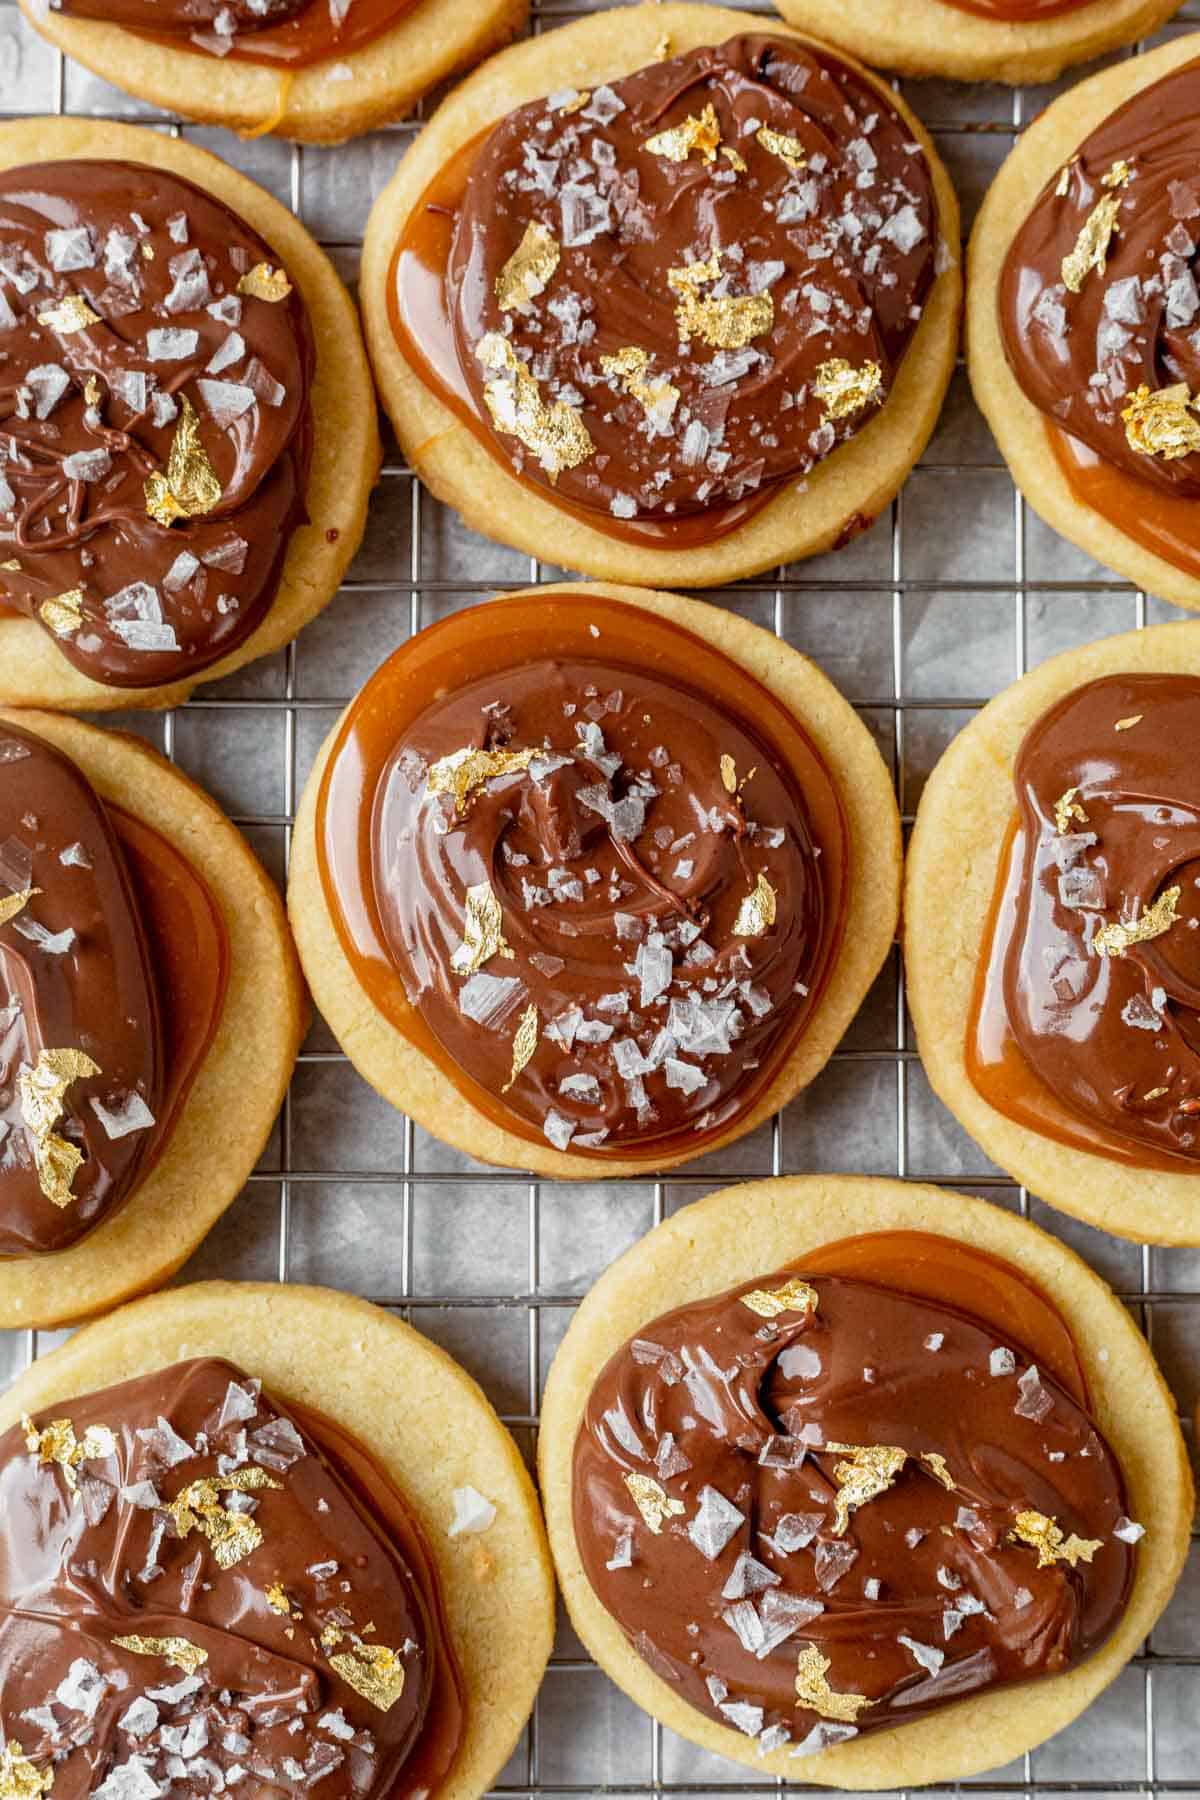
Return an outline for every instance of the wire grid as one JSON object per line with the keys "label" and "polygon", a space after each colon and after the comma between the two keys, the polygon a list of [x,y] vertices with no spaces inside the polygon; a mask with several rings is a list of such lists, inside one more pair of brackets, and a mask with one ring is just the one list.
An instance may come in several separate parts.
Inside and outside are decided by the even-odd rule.
{"label": "wire grid", "polygon": [[[1114,1285],[1153,1343],[1187,1415],[1200,1385],[1200,1254],[1128,1245],[1053,1214],[985,1160],[930,1094],[914,1049],[897,952],[829,1067],[802,1097],[750,1138],[661,1181],[560,1186],[485,1169],[435,1143],[368,1092],[319,1020],[308,1037],[273,1140],[245,1192],[182,1275],[317,1280],[354,1289],[406,1316],[471,1367],[532,1460],[544,1369],[582,1291],[629,1241],[699,1194],[744,1177],[838,1167],[952,1184],[1034,1217],[1082,1252]],[[958,371],[939,433],[890,513],[847,550],[713,595],[815,657],[851,696],[891,764],[906,824],[936,754],[977,706],[1047,653],[1176,614],[1054,538],[1023,506]],[[283,653],[201,693],[176,712],[104,720],[139,732],[211,787],[282,882],[299,788],[316,749],[346,699],[397,641],[489,592],[563,578],[557,570],[478,540],[419,486],[393,444],[387,452],[365,546],[333,606]],[[1188,1576],[1150,1643],[1077,1725],[1002,1770],[939,1791],[1033,1795],[1200,1794],[1200,1556],[1194,1536]],[[423,112],[340,149],[302,147],[185,126],[84,73],[32,35],[10,0],[0,0],[0,115],[50,111],[143,122],[205,143],[273,189],[312,229],[353,282],[366,207],[419,126]],[[538,1706],[494,1795],[718,1796],[780,1792],[784,1784],[697,1751],[635,1709],[590,1662],[564,1623]],[[967,213],[1024,124],[1072,77],[1052,88],[1021,91],[924,82],[906,88],[956,178]],[[14,1376],[65,1333],[0,1333],[0,1380]],[[534,32],[601,9],[600,0],[532,0]],[[1165,36],[1200,25],[1200,0],[1189,0]]]}

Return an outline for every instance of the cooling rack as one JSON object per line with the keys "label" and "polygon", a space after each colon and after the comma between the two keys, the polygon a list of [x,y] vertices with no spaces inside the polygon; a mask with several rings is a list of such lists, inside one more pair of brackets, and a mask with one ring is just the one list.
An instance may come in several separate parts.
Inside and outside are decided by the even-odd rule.
{"label": "cooling rack", "polygon": [[[554,1184],[481,1168],[392,1111],[358,1079],[319,1020],[309,1035],[271,1143],[242,1196],[180,1276],[310,1280],[351,1289],[399,1312],[471,1368],[531,1458],[544,1371],[582,1293],[619,1252],[668,1213],[735,1179],[816,1170],[856,1170],[949,1184],[1031,1217],[1072,1245],[1109,1280],[1147,1333],[1188,1420],[1200,1387],[1200,1253],[1130,1245],[1054,1214],[988,1162],[931,1093],[914,1049],[897,952],[828,1067],[803,1095],[751,1136],[659,1181]],[[1030,666],[1074,644],[1181,614],[1122,582],[1041,525],[1015,490],[958,369],[935,439],[892,509],[843,551],[711,595],[813,657],[854,702],[890,763],[906,824],[938,753],[977,707]],[[289,649],[205,690],[175,712],[104,718],[150,740],[212,791],[282,883],[297,798],[316,750],[347,698],[389,650],[421,627],[489,593],[562,578],[561,571],[475,537],[424,491],[390,444],[362,550],[337,600]],[[1072,1728],[1016,1762],[967,1784],[921,1791],[1023,1796],[1200,1795],[1200,1541],[1194,1537],[1188,1572],[1173,1604],[1129,1668]],[[336,149],[302,147],[185,125],[97,80],[34,36],[10,0],[0,0],[0,116],[55,112],[139,122],[201,142],[261,182],[303,219],[353,284],[368,206],[421,124],[417,116]],[[717,1797],[777,1793],[782,1784],[701,1752],[648,1719],[590,1662],[564,1621],[536,1711],[494,1794],[512,1800],[575,1795]],[[1017,90],[922,81],[905,86],[958,184],[967,218],[1021,129],[1072,77],[1054,86]],[[0,1387],[60,1340],[62,1333],[0,1333]],[[534,32],[601,9],[600,0],[532,0]],[[1190,0],[1164,36],[1200,28],[1200,0]]]}

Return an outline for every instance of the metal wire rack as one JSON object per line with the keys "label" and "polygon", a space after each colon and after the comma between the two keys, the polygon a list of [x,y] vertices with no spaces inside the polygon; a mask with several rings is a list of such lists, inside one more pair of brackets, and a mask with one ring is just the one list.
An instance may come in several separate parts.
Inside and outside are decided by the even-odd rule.
{"label": "metal wire rack", "polygon": [[[528,1454],[532,1454],[544,1371],[580,1294],[621,1249],[675,1208],[734,1179],[818,1169],[851,1169],[952,1184],[1034,1217],[1080,1250],[1112,1283],[1152,1341],[1186,1416],[1200,1391],[1200,1254],[1126,1244],[1057,1216],[991,1166],[930,1093],[914,1049],[897,953],[826,1071],[801,1098],[747,1140],[659,1181],[562,1186],[484,1169],[435,1142],[368,1092],[318,1021],[306,1044],[272,1141],[244,1194],[180,1277],[303,1278],[351,1288],[403,1313],[473,1369]],[[890,513],[846,550],[713,595],[814,657],[852,698],[889,759],[906,822],[938,752],[977,706],[1031,665],[1068,645],[1175,615],[1053,536],[1024,507],[958,372],[936,438]],[[205,690],[177,712],[110,719],[149,738],[215,793],[279,879],[284,879],[296,800],[314,753],[345,700],[389,650],[427,623],[490,592],[561,578],[557,570],[478,540],[419,486],[393,445],[386,455],[365,544],[336,602],[286,651]],[[945,1791],[992,1795],[1200,1794],[1200,1550],[1197,1539],[1179,1596],[1132,1665],[1073,1728],[1006,1768]],[[11,0],[0,0],[0,115],[56,112],[137,121],[203,142],[270,188],[308,224],[352,283],[367,207],[422,121],[407,119],[339,149],[300,147],[192,127],[132,100],[68,62],[29,31]],[[709,1797],[775,1793],[783,1785],[697,1751],[635,1709],[589,1661],[565,1624],[534,1717],[494,1792],[507,1800],[572,1795]],[[957,181],[967,215],[1020,130],[1071,76],[1054,88],[1019,90],[925,82],[906,89]],[[0,1386],[57,1341],[61,1333],[0,1333]],[[534,32],[601,9],[604,0],[532,0]],[[1200,0],[1188,0],[1168,32],[1200,28]]]}

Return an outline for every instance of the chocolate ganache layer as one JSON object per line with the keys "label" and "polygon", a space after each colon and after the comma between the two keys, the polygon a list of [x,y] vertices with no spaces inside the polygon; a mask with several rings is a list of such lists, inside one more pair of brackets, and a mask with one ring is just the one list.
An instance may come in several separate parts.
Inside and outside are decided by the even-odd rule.
{"label": "chocolate ganache layer", "polygon": [[747,34],[667,60],[593,92],[566,91],[512,112],[443,172],[412,215],[393,264],[393,319],[404,353],[512,472],[615,535],[702,541],[733,528],[784,484],[807,473],[883,406],[935,276],[938,225],[929,165],[907,126],[876,88],[832,53],[789,39]]}
{"label": "chocolate ganache layer", "polygon": [[177,43],[181,40],[212,54],[292,70],[348,54],[381,35],[413,10],[419,0],[61,0],[61,9],[67,16],[93,19],[127,28],[149,37]]}
{"label": "chocolate ganache layer", "polygon": [[400,1797],[433,1790],[457,1748],[462,1709],[428,1553],[403,1501],[375,1465],[367,1490],[338,1462],[342,1437],[322,1419],[284,1408],[229,1362],[208,1358],[179,1364],[63,1404],[54,1418],[27,1419],[0,1438],[0,1499],[8,1527],[0,1539],[0,1729],[6,1794],[67,1800],[91,1794],[106,1800],[193,1800],[225,1790]]}
{"label": "chocolate ganache layer", "polygon": [[[973,1693],[1066,1670],[1099,1646],[1115,1627],[1129,1592],[1139,1527],[1126,1517],[1121,1470],[1091,1419],[1073,1356],[1052,1374],[1011,1337],[1011,1312],[1030,1314],[1046,1346],[1058,1349],[1059,1315],[1014,1270],[967,1246],[917,1233],[894,1233],[821,1250],[813,1264],[835,1267],[846,1248],[850,1277],[784,1269],[651,1321],[610,1359],[592,1390],[574,1449],[573,1496],[575,1537],[590,1585],[650,1668],[699,1711],[756,1739],[764,1752],[789,1746],[801,1757],[866,1732],[903,1724]],[[1002,1305],[1004,1330],[939,1296],[945,1286]],[[880,1282],[871,1280],[871,1247],[882,1245]],[[906,1268],[915,1273],[914,1292],[900,1290]]]}
{"label": "chocolate ganache layer", "polygon": [[1159,674],[1108,676],[1068,695],[1028,731],[1013,771],[1020,812],[1004,855],[968,1037],[968,1066],[978,1090],[1003,1112],[1068,1143],[1143,1167],[1184,1168],[1200,1160],[1200,769],[1200,678]]}
{"label": "chocolate ganache layer", "polygon": [[309,391],[314,357],[304,305],[266,243],[223,203],[177,175],[138,164],[82,160],[44,163],[0,171],[0,604],[37,619],[76,669],[112,686],[152,686],[195,674],[245,641],[272,605],[291,532],[304,520],[311,434]]}
{"label": "chocolate ganache layer", "polygon": [[427,1051],[474,1102],[517,1134],[585,1154],[661,1147],[729,1126],[769,1085],[813,1012],[837,950],[845,901],[845,827],[832,779],[800,726],[763,687],[699,638],[633,606],[554,594],[531,602],[498,602],[453,617],[387,663],[354,703],[326,771],[318,830],[327,898],[360,980],[393,1023]]}

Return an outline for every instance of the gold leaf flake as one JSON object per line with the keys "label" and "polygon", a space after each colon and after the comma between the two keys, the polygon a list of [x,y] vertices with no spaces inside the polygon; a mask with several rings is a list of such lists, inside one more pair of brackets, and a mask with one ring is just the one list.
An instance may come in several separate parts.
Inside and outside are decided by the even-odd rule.
{"label": "gold leaf flake", "polygon": [[135,1654],[162,1657],[171,1666],[178,1668],[186,1674],[194,1675],[200,1667],[208,1661],[208,1651],[181,1636],[156,1637],[135,1635],[113,1638],[114,1644]]}
{"label": "gold leaf flake", "polygon": [[1054,803],[1053,814],[1056,833],[1065,834],[1071,829],[1072,821],[1085,826],[1088,822],[1088,816],[1082,805],[1075,798],[1078,791],[1077,787],[1072,786]]}
{"label": "gold leaf flake", "polygon": [[518,751],[496,750],[475,750],[464,748],[445,756],[431,766],[427,780],[427,792],[434,794],[453,794],[456,812],[463,812],[475,791],[492,779],[527,769],[538,753],[534,748]]}
{"label": "gold leaf flake", "polygon": [[1055,189],[1056,197],[1065,197],[1068,193],[1070,188],[1072,171],[1075,166],[1075,158],[1062,167]]}
{"label": "gold leaf flake", "polygon": [[536,455],[542,469],[555,481],[560,472],[574,468],[591,458],[595,448],[580,413],[562,400],[546,406],[537,382],[508,339],[496,332],[490,332],[477,344],[475,356],[494,378],[485,383],[484,397],[495,428],[512,435]]}
{"label": "gold leaf flake", "polygon": [[21,568],[20,560],[13,558],[0,563],[0,569],[9,572],[19,572]]}
{"label": "gold leaf flake", "polygon": [[80,295],[69,294],[54,306],[38,315],[38,323],[55,330],[62,336],[71,335],[101,321],[100,317]]}
{"label": "gold leaf flake", "polygon": [[626,392],[640,403],[648,419],[663,425],[670,422],[680,398],[680,390],[666,381],[649,381],[646,374],[652,358],[647,351],[636,346],[626,346],[613,354],[601,356],[601,368],[606,375],[619,382]]}
{"label": "gold leaf flake", "polygon": [[0,898],[0,927],[8,923],[18,915],[35,895],[39,894],[42,890],[33,886]]}
{"label": "gold leaf flake", "polygon": [[1148,1091],[1143,1097],[1143,1101],[1148,1102],[1165,1096],[1170,1090],[1166,1087],[1157,1087]]}
{"label": "gold leaf flake", "polygon": [[713,164],[721,139],[720,125],[713,105],[708,103],[699,117],[690,115],[679,125],[665,130],[644,141],[643,149],[676,164],[685,163],[692,151],[696,151],[706,164]]}
{"label": "gold leaf flake", "polygon": [[858,369],[844,358],[832,358],[818,366],[812,389],[823,406],[825,421],[837,420],[857,413],[881,398],[883,393],[882,371],[878,363],[868,360]]}
{"label": "gold leaf flake", "polygon": [[720,756],[720,771],[722,783],[727,792],[734,795],[737,790],[736,760],[726,752]]}
{"label": "gold leaf flake", "polygon": [[236,293],[272,303],[282,302],[292,291],[292,285],[282,268],[276,268],[266,262],[260,262],[242,275],[237,284]]}
{"label": "gold leaf flake", "polygon": [[701,296],[699,289],[720,280],[722,252],[715,246],[708,259],[668,270],[668,286],[682,297],[675,314],[681,336],[699,338],[711,347],[728,350],[743,348],[772,328],[774,321],[774,304],[770,294],[734,297]]}
{"label": "gold leaf flake", "polygon": [[644,1522],[653,1534],[659,1535],[665,1522],[670,1518],[684,1514],[686,1509],[682,1501],[668,1495],[659,1482],[650,1477],[635,1472],[624,1475],[624,1482],[639,1511]]}
{"label": "gold leaf flake", "polygon": [[740,1297],[740,1303],[763,1319],[773,1319],[786,1312],[811,1313],[817,1311],[818,1299],[817,1291],[800,1277],[794,1277],[779,1288],[772,1290],[754,1289]]}
{"label": "gold leaf flake", "polygon": [[839,1443],[828,1443],[823,1447],[826,1452],[840,1455],[847,1459],[835,1463],[833,1473],[839,1487],[832,1530],[834,1535],[842,1536],[848,1528],[851,1511],[887,1491],[904,1467],[907,1460],[907,1452],[899,1447],[883,1445],[857,1446]]}
{"label": "gold leaf flake", "polygon": [[754,890],[742,899],[733,927],[734,935],[742,937],[761,937],[776,922],[777,896],[766,876],[760,872]]}
{"label": "gold leaf flake", "polygon": [[569,115],[581,110],[588,102],[591,96],[588,89],[574,94],[573,98],[561,105],[555,110],[561,115]]}
{"label": "gold leaf flake", "polygon": [[1114,162],[1104,176],[1100,177],[1100,185],[1108,190],[1126,187],[1132,179],[1133,171],[1128,161],[1121,159]]}
{"label": "gold leaf flake", "polygon": [[330,1624],[323,1629],[320,1635],[321,1646],[326,1649],[333,1648],[343,1640],[345,1634],[338,1626]]}
{"label": "gold leaf flake", "polygon": [[269,1585],[265,1590],[265,1597],[270,1608],[278,1614],[291,1617],[291,1604],[281,1583],[276,1582]]}
{"label": "gold leaf flake", "polygon": [[513,1039],[511,1075],[501,1092],[507,1092],[535,1053],[539,1038],[539,1017],[537,1005],[531,1003],[522,1014]]}
{"label": "gold leaf flake", "polygon": [[180,395],[180,417],[170,449],[166,471],[156,471],[145,480],[144,491],[147,514],[161,525],[170,526],[174,520],[204,515],[212,511],[222,498],[222,488],[204,447],[195,410],[186,396]]}
{"label": "gold leaf flake", "polygon": [[955,1491],[955,1483],[950,1473],[944,1456],[939,1453],[921,1453],[920,1459],[929,1471],[941,1484],[947,1491]]}
{"label": "gold leaf flake", "polygon": [[1117,721],[1114,726],[1114,730],[1119,731],[1124,731],[1130,729],[1142,720],[1144,715],[1139,714],[1127,717]]}
{"label": "gold leaf flake", "polygon": [[227,1512],[221,1503],[221,1493],[281,1488],[281,1484],[259,1466],[236,1470],[228,1476],[201,1478],[189,1484],[163,1508],[174,1519],[179,1538],[186,1538],[193,1529],[200,1529],[208,1541],[218,1566],[226,1570],[233,1568],[263,1542],[263,1531],[250,1514]]}
{"label": "gold leaf flake", "polygon": [[103,397],[103,388],[98,378],[94,375],[89,375],[84,385],[84,398],[89,407],[98,407]]}
{"label": "gold leaf flake", "polygon": [[799,1656],[796,1683],[796,1693],[800,1703],[825,1718],[848,1724],[855,1723],[860,1712],[875,1704],[865,1696],[850,1692],[834,1692],[827,1679],[832,1660],[823,1656],[815,1643],[802,1646]]}
{"label": "gold leaf flake", "polygon": [[67,1089],[74,1081],[101,1073],[98,1065],[82,1051],[66,1048],[42,1050],[35,1065],[23,1064],[18,1073],[18,1086],[23,1120],[29,1132],[41,1191],[55,1205],[64,1209],[74,1200],[70,1185],[83,1159],[80,1149],[54,1131],[62,1114]]}
{"label": "gold leaf flake", "polygon": [[512,959],[513,953],[503,937],[503,917],[500,903],[488,881],[467,888],[465,898],[464,941],[453,951],[450,961],[454,972],[465,977],[475,973],[496,954]]}
{"label": "gold leaf flake", "polygon": [[1071,292],[1079,293],[1089,271],[1095,267],[1102,276],[1105,270],[1110,242],[1115,232],[1122,202],[1117,194],[1108,194],[1099,200],[1079,231],[1073,250],[1061,260],[1061,278]]}
{"label": "gold leaf flake", "polygon": [[1091,941],[1091,950],[1097,955],[1121,956],[1132,945],[1156,938],[1166,933],[1177,920],[1176,908],[1181,889],[1177,885],[1163,891],[1159,898],[1144,910],[1136,921],[1128,922],[1110,922],[1100,927]]}
{"label": "gold leaf flake", "polygon": [[743,157],[732,146],[722,145],[720,152],[721,155],[737,173],[748,173],[748,166]]}
{"label": "gold leaf flake", "polygon": [[799,170],[805,167],[807,160],[803,144],[794,136],[777,132],[769,127],[763,126],[756,132],[756,140],[766,151],[782,160],[791,170]]}
{"label": "gold leaf flake", "polygon": [[81,1440],[77,1438],[72,1421],[68,1418],[55,1419],[39,1430],[29,1415],[22,1415],[21,1425],[28,1451],[37,1456],[41,1466],[57,1465],[62,1471],[65,1484],[69,1492],[74,1493],[78,1490],[77,1470],[84,1461],[110,1457],[116,1453],[116,1439],[111,1429],[103,1424],[87,1427]]}
{"label": "gold leaf flake", "polygon": [[1017,1515],[1010,1539],[1038,1550],[1038,1569],[1063,1561],[1074,1568],[1080,1560],[1090,1564],[1095,1553],[1102,1545],[1102,1540],[1084,1540],[1073,1534],[1065,1537],[1061,1528],[1053,1518],[1034,1510],[1026,1510]]}
{"label": "gold leaf flake", "polygon": [[535,219],[527,225],[520,244],[504,265],[494,284],[497,300],[501,310],[527,312],[533,299],[545,290],[557,269],[560,258],[560,246],[548,228]]}
{"label": "gold leaf flake", "polygon": [[82,625],[82,608],[84,600],[83,588],[75,588],[43,601],[38,608],[40,617],[55,635],[64,638],[72,635]]}
{"label": "gold leaf flake", "polygon": [[0,1800],[38,1800],[42,1796],[50,1794],[54,1783],[54,1770],[50,1767],[39,1769],[27,1758],[20,1745],[13,1737],[0,1744]]}
{"label": "gold leaf flake", "polygon": [[356,1640],[352,1649],[329,1656],[330,1664],[345,1682],[378,1710],[386,1713],[401,1696],[404,1689],[406,1672],[399,1653],[383,1645],[377,1644],[368,1645]]}
{"label": "gold leaf flake", "polygon": [[1157,390],[1141,385],[1133,392],[1122,412],[1127,441],[1135,452],[1150,456],[1160,455],[1167,462],[1200,450],[1200,420],[1193,409],[1199,396],[1193,398],[1185,381]]}

